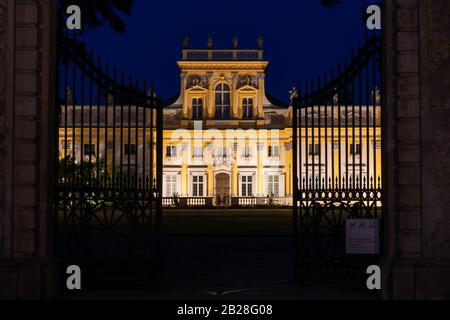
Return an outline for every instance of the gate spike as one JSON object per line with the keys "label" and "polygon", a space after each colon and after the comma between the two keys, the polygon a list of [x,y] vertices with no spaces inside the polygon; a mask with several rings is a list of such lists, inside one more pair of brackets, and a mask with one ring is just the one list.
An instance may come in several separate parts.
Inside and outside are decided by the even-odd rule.
{"label": "gate spike", "polygon": [[335,188],[338,189],[339,189],[339,180],[337,176],[335,179]]}
{"label": "gate spike", "polygon": [[366,176],[363,176],[363,189],[366,189]]}
{"label": "gate spike", "polygon": [[378,189],[381,189],[381,178],[382,177],[378,176]]}
{"label": "gate spike", "polygon": [[370,181],[370,188],[373,189],[373,176],[371,176]]}
{"label": "gate spike", "polygon": [[302,180],[302,186],[304,190],[306,187],[306,179],[304,176]]}

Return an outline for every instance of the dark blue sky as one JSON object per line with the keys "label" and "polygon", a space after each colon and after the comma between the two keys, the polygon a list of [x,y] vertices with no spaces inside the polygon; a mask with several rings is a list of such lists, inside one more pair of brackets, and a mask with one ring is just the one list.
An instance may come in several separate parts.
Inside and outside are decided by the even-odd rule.
{"label": "dark blue sky", "polygon": [[267,92],[284,101],[288,101],[288,90],[300,81],[309,80],[328,70],[354,48],[364,36],[365,27],[361,18],[363,8],[379,1],[353,0],[344,0],[341,8],[329,9],[320,6],[320,0],[274,1],[240,0],[201,0],[181,1],[159,0],[135,0],[135,5],[131,16],[125,18],[127,25],[127,33],[116,34],[106,26],[88,34],[86,40],[88,46],[110,63],[117,65],[119,69],[123,67],[124,71],[142,80],[154,81],[159,97],[169,98],[178,93],[180,84],[176,61],[180,58],[181,40],[184,35],[190,35],[190,48],[205,48],[208,33],[213,35],[215,48],[230,48],[233,34],[238,34],[240,39],[239,48],[257,48],[256,41],[258,34],[263,34],[265,41],[265,58],[270,62],[266,79]]}

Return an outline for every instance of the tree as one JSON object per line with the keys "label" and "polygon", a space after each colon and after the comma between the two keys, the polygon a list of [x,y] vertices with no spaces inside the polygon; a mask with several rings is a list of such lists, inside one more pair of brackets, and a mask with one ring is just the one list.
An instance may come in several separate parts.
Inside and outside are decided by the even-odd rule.
{"label": "tree", "polygon": [[83,30],[93,30],[106,23],[116,32],[120,33],[125,32],[126,28],[122,15],[130,15],[134,2],[134,0],[59,0],[59,12],[65,13],[67,7],[71,5],[78,5],[82,11]]}

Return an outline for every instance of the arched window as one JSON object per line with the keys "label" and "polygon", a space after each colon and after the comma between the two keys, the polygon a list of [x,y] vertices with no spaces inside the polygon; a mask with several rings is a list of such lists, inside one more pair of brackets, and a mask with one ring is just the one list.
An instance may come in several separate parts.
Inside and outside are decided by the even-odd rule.
{"label": "arched window", "polygon": [[223,83],[220,83],[216,86],[215,91],[215,118],[218,120],[229,120],[230,118],[230,111],[231,107],[230,102],[230,88],[227,84]]}

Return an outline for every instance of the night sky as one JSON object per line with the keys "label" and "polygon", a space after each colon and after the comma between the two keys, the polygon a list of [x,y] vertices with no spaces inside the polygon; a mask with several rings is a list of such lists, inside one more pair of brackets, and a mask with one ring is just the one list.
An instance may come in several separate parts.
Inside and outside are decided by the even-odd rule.
{"label": "night sky", "polygon": [[288,101],[288,91],[299,82],[312,79],[328,70],[358,45],[358,41],[363,39],[366,28],[361,18],[364,8],[380,1],[352,0],[344,0],[342,6],[332,9],[322,7],[319,0],[275,1],[235,0],[220,1],[206,0],[178,1],[160,0],[136,0],[132,14],[125,18],[128,30],[122,34],[116,34],[106,25],[86,35],[87,45],[108,62],[141,80],[154,81],[157,93],[160,97],[169,98],[179,93],[180,81],[176,61],[180,59],[181,41],[184,35],[190,36],[190,48],[206,48],[207,34],[214,36],[214,48],[231,48],[231,40],[234,34],[240,36],[239,48],[257,49],[257,38],[260,33],[264,36],[265,59],[270,62],[266,78],[266,92],[284,101]]}

